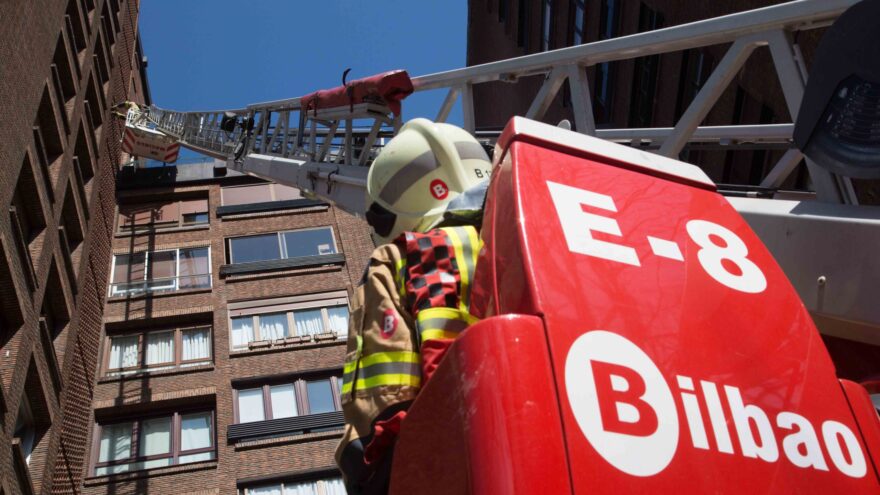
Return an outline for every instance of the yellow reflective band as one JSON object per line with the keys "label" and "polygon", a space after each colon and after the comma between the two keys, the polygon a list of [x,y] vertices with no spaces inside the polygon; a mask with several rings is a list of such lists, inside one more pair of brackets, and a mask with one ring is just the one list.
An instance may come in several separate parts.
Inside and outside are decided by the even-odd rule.
{"label": "yellow reflective band", "polygon": [[429,308],[420,311],[417,318],[418,322],[422,322],[431,319],[438,319],[457,320],[466,322],[470,325],[479,321],[476,317],[470,315],[467,311],[463,311],[455,308],[439,307]]}
{"label": "yellow reflective band", "polygon": [[397,362],[416,363],[420,363],[420,357],[418,353],[409,351],[395,351],[391,352],[381,352],[368,355],[363,357],[360,361],[360,367],[365,368],[371,365],[379,363],[388,363]]}
{"label": "yellow reflective band", "polygon": [[458,264],[461,283],[461,293],[459,298],[460,302],[459,306],[462,311],[467,311],[467,305],[464,298],[460,296],[469,290],[470,275],[468,267],[472,266],[465,257],[461,239],[455,229],[451,228],[443,228],[442,230],[446,233],[453,247]]}
{"label": "yellow reflective band", "polygon": [[456,339],[460,333],[456,332],[451,332],[443,330],[437,329],[428,329],[430,330],[425,330],[420,333],[421,339],[423,343],[428,340],[447,339]]}
{"label": "yellow reflective band", "polygon": [[395,262],[395,271],[394,273],[398,288],[401,300],[405,300],[406,295],[405,286],[405,282],[406,278],[404,272],[406,264],[405,259],[400,259]]}
{"label": "yellow reflective band", "polygon": [[[358,379],[356,385],[358,390],[362,390],[380,386],[388,386],[401,385],[417,387],[420,386],[421,378],[422,377],[408,374],[384,374],[364,379]],[[345,384],[343,387],[343,394],[351,390],[351,384],[346,384],[348,387],[347,391]]]}
{"label": "yellow reflective band", "polygon": [[357,365],[357,361],[356,359],[354,360],[345,362],[344,369],[344,374],[347,374],[352,372],[356,369]]}

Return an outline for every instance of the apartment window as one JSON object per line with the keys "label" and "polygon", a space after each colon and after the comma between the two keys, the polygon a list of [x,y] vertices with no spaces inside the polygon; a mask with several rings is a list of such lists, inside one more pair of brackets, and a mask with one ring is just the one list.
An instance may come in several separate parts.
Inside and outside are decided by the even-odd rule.
{"label": "apartment window", "polygon": [[523,48],[528,53],[530,46],[530,36],[529,29],[531,24],[530,20],[531,14],[531,2],[524,0],[518,0],[517,31],[517,45]]}
{"label": "apartment window", "polygon": [[[659,72],[659,54],[636,59],[634,69],[629,121],[631,127],[646,127],[652,125],[656,85]],[[661,28],[663,24],[663,16],[642,3],[640,7],[639,22],[639,32],[651,31]]]}
{"label": "apartment window", "polygon": [[212,460],[215,459],[215,448],[214,415],[213,411],[182,411],[174,413],[139,419],[98,424],[95,433],[97,453],[94,472],[97,476]]}
{"label": "apartment window", "polygon": [[[594,93],[595,116],[597,123],[608,123],[611,119],[615,66],[610,62],[604,62],[596,65],[596,86]],[[600,40],[615,38],[618,34],[620,10],[619,3],[615,0],[602,0],[600,7],[599,30],[598,36]]]}
{"label": "apartment window", "polygon": [[342,377],[331,376],[326,378],[298,379],[293,381],[268,384],[258,387],[235,390],[235,412],[236,424],[331,412],[341,410],[340,392],[342,385]]}
{"label": "apartment window", "polygon": [[348,317],[348,305],[337,299],[335,304],[309,306],[302,304],[282,305],[271,308],[276,311],[253,314],[246,310],[240,311],[230,310],[232,335],[232,349],[246,349],[252,341],[272,341],[294,336],[309,337],[327,333],[335,333],[338,339],[347,339]]}
{"label": "apartment window", "polygon": [[579,45],[583,43],[585,39],[585,4],[586,0],[572,0],[571,6],[572,12],[572,24],[571,41],[572,45]]}
{"label": "apartment window", "polygon": [[172,228],[205,224],[209,223],[208,204],[208,199],[191,199],[163,203],[143,204],[124,204],[119,206],[119,224],[120,230],[130,230],[154,228]]}
{"label": "apartment window", "polygon": [[230,263],[241,263],[319,255],[333,254],[337,252],[335,241],[331,227],[319,227],[321,228],[308,229],[232,238],[228,239]]}
{"label": "apartment window", "polygon": [[21,450],[27,464],[30,465],[31,457],[33,452],[37,433],[33,413],[26,397],[21,402],[18,413],[13,437],[18,439]]}
{"label": "apartment window", "polygon": [[107,375],[123,375],[145,370],[154,371],[203,365],[212,363],[212,342],[210,326],[189,328],[164,329],[146,332],[130,333],[108,336],[105,354],[105,367]]}
{"label": "apartment window", "polygon": [[346,490],[343,482],[341,478],[327,478],[327,479],[304,481],[294,481],[255,486],[243,488],[239,490],[239,495],[346,495]]}
{"label": "apartment window", "polygon": [[281,201],[299,199],[302,197],[298,189],[278,184],[254,184],[254,185],[223,187],[221,190],[221,200],[223,206],[239,205],[275,201]]}
{"label": "apartment window", "polygon": [[552,46],[553,24],[553,0],[542,0],[542,42],[541,47],[542,51],[546,51],[550,50]]}
{"label": "apartment window", "polygon": [[143,292],[164,292],[211,287],[210,256],[210,247],[196,247],[118,255],[114,256],[111,290],[110,295],[122,295]]}
{"label": "apartment window", "polygon": [[712,61],[704,54],[703,50],[695,49],[682,52],[682,58],[678,96],[676,104],[676,121],[681,117],[707,80],[711,71]]}

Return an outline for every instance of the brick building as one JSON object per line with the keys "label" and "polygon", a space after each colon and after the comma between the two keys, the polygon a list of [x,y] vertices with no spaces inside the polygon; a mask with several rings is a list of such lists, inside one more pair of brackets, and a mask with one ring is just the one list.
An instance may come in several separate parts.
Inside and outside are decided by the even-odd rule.
{"label": "brick building", "polygon": [[[780,3],[786,0],[722,0],[710,2],[665,0],[471,0],[469,4],[467,65],[472,65],[683,24]],[[599,64],[586,69],[597,128],[673,127],[726,52],[728,45],[716,45],[667,54]],[[764,46],[754,52],[701,125],[765,124],[791,121],[768,49]],[[730,152],[704,146],[685,148],[681,159],[700,165],[715,182],[726,184],[757,185],[783,151],[753,150]],[[475,89],[475,115],[477,127],[487,129],[502,127],[507,116],[514,114],[524,115],[543,80],[542,76],[531,76],[515,84],[501,82],[478,85]],[[564,118],[574,122],[568,87],[564,85],[542,120],[555,124]],[[797,42],[809,62],[822,30],[803,32]],[[789,178],[785,188],[806,189],[808,177],[803,166]]]}
{"label": "brick building", "polygon": [[104,314],[104,327],[93,402],[94,417],[85,467],[84,494],[162,493],[272,493],[283,484],[288,490],[305,483],[315,494],[343,494],[333,458],[343,422],[339,398],[351,289],[360,278],[373,245],[364,222],[324,203],[301,197],[297,190],[241,175],[209,162],[160,168],[124,169],[118,177],[118,207],[112,243],[111,274]]}
{"label": "brick building", "polygon": [[115,205],[115,171],[120,159],[120,124],[111,117],[109,107],[119,101],[148,99],[137,29],[137,2],[121,0],[48,0],[40,2],[0,2],[0,78],[0,107],[4,121],[0,145],[0,204],[4,208],[0,223],[0,357],[2,432],[0,455],[0,493],[73,493],[81,482],[102,324],[103,307],[109,273]]}

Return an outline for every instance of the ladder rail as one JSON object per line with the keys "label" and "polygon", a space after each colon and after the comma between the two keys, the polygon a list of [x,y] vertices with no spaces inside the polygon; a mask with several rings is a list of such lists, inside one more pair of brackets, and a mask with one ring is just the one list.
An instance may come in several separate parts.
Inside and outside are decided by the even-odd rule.
{"label": "ladder rail", "polygon": [[[463,108],[465,128],[474,133],[474,88],[481,84],[499,81],[513,83],[526,76],[545,76],[545,82],[531,103],[528,117],[540,119],[559,89],[567,83],[579,98],[573,109],[579,131],[675,157],[686,144],[712,143],[729,149],[790,146],[793,124],[699,126],[700,122],[714,106],[724,86],[739,69],[754,48],[769,45],[792,115],[796,114],[798,102],[788,96],[802,93],[805,80],[791,76],[796,63],[805,72],[796,48],[785,44],[792,33],[827,26],[858,0],[797,0],[791,2],[650,31],[412,78],[415,93],[445,89],[448,93],[437,113],[439,121],[445,120],[453,104],[459,100]],[[338,165],[367,166],[377,150],[352,149],[352,141],[362,137],[350,130],[357,124],[352,118],[320,119],[301,114],[300,97],[251,104],[243,109],[185,112],[149,107],[148,117],[160,130],[179,139],[181,144],[202,154],[229,161],[235,169],[248,173],[261,168],[250,162],[271,159],[273,171],[284,163],[297,169],[308,168],[312,173],[286,173],[276,177],[258,174],[268,179],[281,180],[297,177],[298,182],[288,184],[325,197],[335,181],[342,181],[345,173]],[[705,85],[675,125],[670,128],[596,129],[589,103],[590,92],[586,78],[577,76],[586,68],[602,63],[620,61],[727,43],[742,51],[728,63],[715,68],[708,81],[718,81],[713,85]],[[819,198],[831,202],[846,202],[848,179],[834,176],[812,165],[809,172]],[[787,154],[768,171],[773,183],[779,184],[793,171],[791,154]],[[253,132],[237,127],[229,133],[219,127],[225,112],[254,123]],[[366,124],[376,136],[392,134],[400,126],[387,116]],[[324,170],[327,163],[338,170],[328,178],[315,175],[316,170]],[[371,132],[364,141],[382,143]],[[350,182],[362,181],[361,177],[352,177]]]}

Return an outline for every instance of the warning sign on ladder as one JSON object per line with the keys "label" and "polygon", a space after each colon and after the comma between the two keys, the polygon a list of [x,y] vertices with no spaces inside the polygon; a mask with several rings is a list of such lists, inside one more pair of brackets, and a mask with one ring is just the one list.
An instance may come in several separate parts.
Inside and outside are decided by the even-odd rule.
{"label": "warning sign on ladder", "polygon": [[148,158],[168,163],[177,161],[180,145],[175,139],[164,134],[158,131],[134,125],[127,124],[124,134],[122,144],[122,150],[131,155],[144,158]]}

